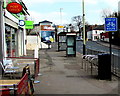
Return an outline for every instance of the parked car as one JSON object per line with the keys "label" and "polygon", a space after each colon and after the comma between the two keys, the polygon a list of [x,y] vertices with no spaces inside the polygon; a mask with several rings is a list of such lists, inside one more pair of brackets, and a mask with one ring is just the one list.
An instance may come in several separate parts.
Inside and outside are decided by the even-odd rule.
{"label": "parked car", "polygon": [[84,40],[79,36],[77,36],[76,39],[77,41],[82,40]]}

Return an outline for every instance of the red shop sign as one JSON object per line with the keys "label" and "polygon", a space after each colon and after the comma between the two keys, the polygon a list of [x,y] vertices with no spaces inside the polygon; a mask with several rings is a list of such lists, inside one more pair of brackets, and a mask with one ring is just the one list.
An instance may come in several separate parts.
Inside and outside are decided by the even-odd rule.
{"label": "red shop sign", "polygon": [[11,3],[9,3],[6,8],[8,12],[9,11],[11,13],[12,13],[16,14],[21,12],[22,10],[22,5],[18,4],[20,3],[13,2]]}

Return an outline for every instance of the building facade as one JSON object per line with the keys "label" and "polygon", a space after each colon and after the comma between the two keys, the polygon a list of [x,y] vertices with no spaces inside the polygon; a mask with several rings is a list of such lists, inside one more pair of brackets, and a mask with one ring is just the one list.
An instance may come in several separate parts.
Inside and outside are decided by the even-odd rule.
{"label": "building facade", "polygon": [[[0,17],[0,27],[1,25],[0,29],[0,33],[2,37],[2,39],[0,39],[0,40],[2,43],[1,50],[1,54],[2,58],[0,59],[4,59],[6,57],[17,57],[21,56],[26,55],[26,32],[25,25],[20,25],[20,22],[22,19],[23,23],[26,19],[26,16],[30,14],[27,11],[27,9],[25,5],[22,1],[23,0],[5,0],[0,2],[0,7],[1,5],[0,12],[1,16]],[[8,12],[6,8],[9,3],[13,3],[11,2],[16,2],[20,4],[21,6],[22,4],[22,11],[19,13],[15,14]]]}
{"label": "building facade", "polygon": [[103,33],[105,33],[104,29],[104,25],[97,25],[94,27],[89,31],[87,31],[87,38],[88,40],[97,41],[101,39],[101,38],[100,34]]}

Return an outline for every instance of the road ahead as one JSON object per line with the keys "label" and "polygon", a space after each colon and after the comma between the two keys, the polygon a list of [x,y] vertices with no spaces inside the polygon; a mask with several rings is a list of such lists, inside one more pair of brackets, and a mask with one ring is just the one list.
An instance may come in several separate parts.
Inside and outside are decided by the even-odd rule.
{"label": "road ahead", "polygon": [[[86,44],[86,48],[98,51],[109,53],[109,47],[105,46],[102,45],[96,42],[91,41],[87,41]],[[82,52],[83,50],[83,42],[81,41],[77,41],[77,43],[75,44],[77,44],[76,48],[77,52],[84,53]],[[112,54],[117,55],[117,56],[120,55],[120,50],[116,49],[113,49],[112,47]]]}

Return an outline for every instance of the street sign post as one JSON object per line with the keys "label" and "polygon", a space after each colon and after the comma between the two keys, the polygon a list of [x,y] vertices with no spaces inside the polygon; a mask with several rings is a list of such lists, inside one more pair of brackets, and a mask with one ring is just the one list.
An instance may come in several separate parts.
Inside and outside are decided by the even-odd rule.
{"label": "street sign post", "polygon": [[[110,45],[109,49],[110,53],[110,63],[111,63],[112,50],[111,45],[112,37],[112,33],[110,32],[114,32],[118,30],[118,27],[117,18],[105,18],[105,31],[108,31],[109,33],[109,41]],[[111,65],[112,64],[110,64],[110,65]]]}
{"label": "street sign post", "polygon": [[117,18],[105,18],[105,31],[117,31],[118,26],[117,28],[118,25],[117,22]]}

